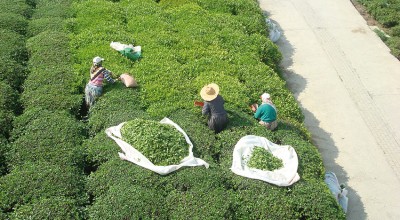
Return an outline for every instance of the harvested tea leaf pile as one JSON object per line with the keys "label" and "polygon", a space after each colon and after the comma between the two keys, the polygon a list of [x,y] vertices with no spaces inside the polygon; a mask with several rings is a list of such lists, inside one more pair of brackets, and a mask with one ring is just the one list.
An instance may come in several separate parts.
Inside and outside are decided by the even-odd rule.
{"label": "harvested tea leaf pile", "polygon": [[131,145],[149,159],[153,164],[163,166],[177,164],[179,164],[181,160],[189,154],[189,147],[182,133],[180,133],[174,126],[167,124],[162,124],[156,121],[140,119],[135,119],[125,123],[121,129],[122,139]]}
{"label": "harvested tea leaf pile", "polygon": [[270,152],[264,148],[263,147],[255,146],[253,150],[253,152],[247,164],[248,166],[249,167],[258,169],[263,170],[267,170],[272,171],[280,168],[284,166],[283,165],[282,160],[276,157]]}

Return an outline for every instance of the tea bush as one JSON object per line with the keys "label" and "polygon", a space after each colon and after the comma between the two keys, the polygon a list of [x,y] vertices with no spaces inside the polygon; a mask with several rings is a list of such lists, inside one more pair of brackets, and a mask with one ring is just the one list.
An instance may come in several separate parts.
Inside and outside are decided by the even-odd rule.
{"label": "tea bush", "polygon": [[38,160],[47,161],[52,164],[69,165],[79,167],[83,169],[83,158],[84,154],[81,145],[84,135],[84,130],[83,126],[70,116],[68,112],[53,112],[33,120],[25,126],[22,132],[23,134],[13,141],[10,151],[9,160],[10,165],[14,167],[30,161],[33,162]]}
{"label": "tea bush", "polygon": [[232,202],[232,198],[234,198],[234,194],[230,187],[230,180],[225,175],[223,171],[213,164],[211,164],[210,168],[199,167],[187,168],[181,170],[168,177],[168,183],[165,187],[168,193],[166,199],[169,211],[169,217],[172,219],[187,219],[187,216],[192,216],[192,218],[217,219],[232,219],[234,208],[234,202]]}
{"label": "tea bush", "polygon": [[28,22],[24,16],[12,13],[1,13],[0,16],[0,28],[2,29],[6,29],[17,32],[17,33],[25,36],[28,23]]}
{"label": "tea bush", "polygon": [[97,198],[93,205],[88,208],[89,218],[94,219],[164,219],[168,215],[168,211],[165,207],[165,199],[163,193],[158,189],[153,189],[148,187],[144,187],[136,185],[118,183],[118,184],[111,186],[108,193]]}
{"label": "tea bush", "polygon": [[[161,176],[151,171],[143,168],[126,161],[124,161],[119,158],[114,157],[101,165],[96,171],[91,173],[88,178],[87,184],[88,194],[97,197],[107,194],[110,188],[114,185],[122,184],[125,185],[129,184],[132,185],[138,185],[144,187],[161,187],[165,181],[159,181],[164,179],[159,177]],[[162,189],[160,193],[164,192]]]}
{"label": "tea bush", "polygon": [[58,197],[41,198],[28,204],[19,207],[10,215],[10,219],[86,219],[85,211],[81,205],[75,199],[62,196],[56,196]]}
{"label": "tea bush", "polygon": [[2,135],[0,133],[0,176],[6,174],[7,170],[7,165],[5,155],[7,151],[8,153],[8,142],[6,138]]}
{"label": "tea bush", "polygon": [[392,37],[388,39],[387,43],[389,46],[391,50],[391,53],[399,59],[400,59],[400,33],[398,36]]}
{"label": "tea bush", "polygon": [[53,1],[45,0],[32,0],[35,4],[35,9],[33,14],[32,17],[34,20],[42,18],[61,18],[65,19],[73,17],[73,12],[71,8],[71,7],[73,0],[51,0]]}
{"label": "tea bush", "polygon": [[[35,106],[39,106],[42,108],[47,108],[52,110],[67,109],[76,114],[80,108],[82,100],[82,95],[78,94],[80,84],[79,79],[75,77],[71,71],[71,62],[72,62],[69,51],[68,36],[65,34],[57,32],[45,31],[31,38],[27,42],[27,47],[31,55],[29,61],[29,68],[31,69],[31,73],[28,77],[24,85],[25,89],[21,99],[25,108],[30,108]],[[45,86],[42,82],[46,82]]]}
{"label": "tea bush", "polygon": [[1,123],[0,131],[0,135],[7,137],[12,128],[12,121],[17,110],[17,102],[16,104],[17,96],[17,92],[11,88],[8,84],[3,81],[0,81],[0,125]]}
{"label": "tea bush", "polygon": [[76,200],[80,207],[87,202],[87,197],[83,187],[85,179],[81,172],[76,168],[66,165],[57,165],[41,161],[36,161],[34,162],[28,162],[20,166],[14,168],[10,174],[0,177],[0,209],[4,212],[8,212],[22,205],[31,203],[40,199],[59,197],[65,197]]}
{"label": "tea bush", "polygon": [[12,125],[13,129],[11,133],[11,141],[18,139],[20,136],[24,135],[25,127],[33,121],[37,119],[39,119],[43,118],[52,113],[51,111],[37,107],[34,108],[26,109],[25,109],[24,113],[20,115],[17,116],[13,121]]}
{"label": "tea bush", "polygon": [[196,0],[190,2],[195,2],[201,6],[203,8],[211,12],[216,12],[216,14],[220,13],[224,13],[233,15],[254,14],[258,14],[260,11],[260,9],[257,3],[258,2],[252,1],[243,0],[235,1],[231,0],[227,1],[221,0]]}
{"label": "tea bush", "polygon": [[29,63],[30,67],[39,67],[42,65],[52,65],[56,66],[64,64],[69,64],[71,61],[71,56],[69,52],[69,39],[67,34],[65,33],[54,31],[48,31],[46,30],[33,37],[29,38],[26,45],[30,54]]}
{"label": "tea bush", "polygon": [[65,19],[56,17],[46,17],[44,18],[40,18],[32,20],[31,20],[27,29],[27,37],[32,37],[37,35],[44,31],[61,32],[65,30],[67,25],[63,23]]}
{"label": "tea bush", "polygon": [[120,152],[119,146],[115,144],[114,140],[113,140],[106,135],[105,132],[101,132],[94,137],[84,140],[83,147],[85,149],[86,155],[86,170],[95,170],[102,164],[106,162],[111,159],[118,158],[118,152]]}
{"label": "tea bush", "polygon": [[8,60],[9,59],[14,60],[18,62],[22,62],[27,60],[28,56],[27,51],[25,45],[25,38],[21,35],[13,31],[5,29],[0,29],[0,48],[2,48],[2,50],[0,50],[0,57],[2,57],[3,61],[4,62]]}
{"label": "tea bush", "polygon": [[23,62],[17,62],[16,60],[3,56],[3,62],[2,67],[0,70],[0,80],[5,82],[13,88],[13,89],[18,91],[18,93],[22,92],[22,85],[28,73],[27,68],[24,64],[24,60]]}
{"label": "tea bush", "polygon": [[32,14],[33,10],[31,5],[27,4],[30,1],[28,0],[11,0],[13,1],[7,0],[0,0],[0,9],[2,12],[6,12],[16,14],[21,15],[27,18],[30,18]]}

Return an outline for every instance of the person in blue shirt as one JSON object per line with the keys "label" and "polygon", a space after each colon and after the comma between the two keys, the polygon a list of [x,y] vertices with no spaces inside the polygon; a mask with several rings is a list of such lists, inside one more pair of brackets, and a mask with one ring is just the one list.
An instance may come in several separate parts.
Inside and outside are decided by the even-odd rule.
{"label": "person in blue shirt", "polygon": [[277,111],[275,106],[272,102],[270,98],[270,94],[264,92],[261,96],[262,104],[257,108],[255,107],[251,110],[255,111],[254,116],[254,118],[258,119],[260,124],[264,126],[269,130],[275,130],[277,126]]}

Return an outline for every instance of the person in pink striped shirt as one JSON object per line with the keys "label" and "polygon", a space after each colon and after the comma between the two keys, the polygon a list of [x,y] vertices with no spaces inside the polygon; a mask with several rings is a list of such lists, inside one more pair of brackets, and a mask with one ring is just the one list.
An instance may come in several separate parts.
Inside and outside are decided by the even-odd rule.
{"label": "person in pink striped shirt", "polygon": [[108,82],[113,83],[119,80],[119,78],[115,79],[112,78],[112,72],[102,66],[102,61],[104,61],[104,59],[100,57],[96,56],[98,57],[93,58],[93,64],[90,70],[90,79],[85,88],[85,101],[88,108],[90,108],[95,102],[98,97],[101,96],[103,87],[103,82],[105,78]]}

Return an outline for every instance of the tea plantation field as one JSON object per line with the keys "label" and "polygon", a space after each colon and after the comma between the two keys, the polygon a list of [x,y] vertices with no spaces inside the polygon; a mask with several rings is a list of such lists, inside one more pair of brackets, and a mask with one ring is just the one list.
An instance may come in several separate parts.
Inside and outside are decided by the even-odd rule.
{"label": "tea plantation field", "polygon": [[[18,0],[0,0],[0,57],[2,62],[0,75],[0,219],[258,219],[345,219],[345,215],[324,182],[325,171],[320,155],[303,124],[304,116],[281,76],[278,65],[282,58],[276,46],[269,40],[265,18],[255,0]],[[160,175],[119,158],[120,148],[104,132],[106,128],[134,118],[160,120],[166,116],[183,128],[193,143],[195,156],[207,161],[210,166],[184,168],[165,176]],[[233,149],[238,139],[249,134],[262,136],[279,145],[290,145],[296,150],[299,161],[298,173],[301,179],[289,187],[279,187],[268,183],[239,176],[230,171]],[[89,78],[89,70],[94,56],[105,57],[104,66],[117,76],[128,71],[138,80],[139,88],[126,88],[122,83],[106,84],[101,97],[89,111],[83,104],[84,88]],[[210,82],[218,83],[230,121],[227,129],[217,135],[208,128],[200,108],[193,106],[193,100],[201,100],[199,90]],[[258,125],[248,106],[258,101],[262,92],[270,93],[278,109],[279,124],[276,131],[271,132]],[[141,60],[131,62],[109,46],[112,41],[142,46]],[[90,115],[87,122],[81,119],[86,115]]]}

